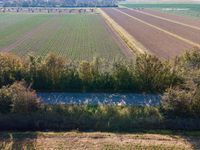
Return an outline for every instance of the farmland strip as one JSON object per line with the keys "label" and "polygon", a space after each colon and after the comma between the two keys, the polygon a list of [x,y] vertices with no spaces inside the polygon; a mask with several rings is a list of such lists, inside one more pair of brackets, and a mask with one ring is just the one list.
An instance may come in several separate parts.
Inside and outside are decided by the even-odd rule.
{"label": "farmland strip", "polygon": [[127,8],[128,9],[132,11],[134,11],[138,13],[144,14],[155,18],[163,20],[174,23],[184,26],[188,27],[193,29],[200,30],[200,27],[195,26],[183,23],[173,20],[165,18],[155,15],[145,12],[141,11],[137,11],[133,9]]}
{"label": "farmland strip", "polygon": [[146,12],[157,16],[173,20],[177,20],[176,21],[184,23],[190,25],[200,27],[200,21],[199,19],[195,19],[187,16],[183,16],[172,14],[169,13],[156,10],[147,9],[143,9],[145,10],[142,10],[142,12]]}
{"label": "farmland strip", "polygon": [[140,22],[149,26],[165,33],[178,39],[185,42],[186,43],[187,43],[195,47],[196,47],[200,48],[200,44],[198,44],[189,40],[179,36],[176,34],[170,32],[158,27],[147,22],[132,16],[122,11],[115,8],[113,9],[131,18]]}
{"label": "farmland strip", "polygon": [[160,28],[175,34],[179,36],[189,40],[196,43],[200,43],[200,30],[198,30],[191,28],[167,21],[158,19],[158,18],[153,17],[140,13],[137,12],[130,9],[119,9],[122,11],[129,14],[130,15],[137,18],[147,22]]}

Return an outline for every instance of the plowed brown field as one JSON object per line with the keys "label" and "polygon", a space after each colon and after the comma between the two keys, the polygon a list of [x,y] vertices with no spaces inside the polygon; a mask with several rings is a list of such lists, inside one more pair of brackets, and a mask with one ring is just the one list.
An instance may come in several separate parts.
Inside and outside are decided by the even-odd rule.
{"label": "plowed brown field", "polygon": [[162,12],[154,10],[149,9],[145,9],[141,11],[145,12],[155,15],[165,18],[174,20],[184,23],[197,26],[200,27],[200,20],[198,19],[191,18],[187,16],[180,16],[172,14]]}
{"label": "plowed brown field", "polygon": [[142,13],[135,10],[125,9],[112,9],[106,8],[102,10],[104,11],[114,20],[128,32],[139,42],[151,52],[160,57],[165,58],[171,58],[181,54],[182,53],[186,50],[193,48],[195,45],[199,45],[200,43],[200,32],[198,24],[192,24],[192,20],[188,20],[188,24],[187,25],[186,18],[183,22],[177,23],[175,19],[175,21],[168,21],[164,19],[158,18],[148,15]]}

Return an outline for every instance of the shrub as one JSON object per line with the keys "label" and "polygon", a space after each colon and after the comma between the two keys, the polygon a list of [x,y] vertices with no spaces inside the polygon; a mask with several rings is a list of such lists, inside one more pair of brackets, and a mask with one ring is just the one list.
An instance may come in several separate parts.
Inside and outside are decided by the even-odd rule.
{"label": "shrub", "polygon": [[1,87],[5,85],[12,84],[13,82],[21,80],[25,70],[24,69],[24,65],[25,65],[23,61],[18,57],[12,54],[8,53],[0,53],[0,87]]}
{"label": "shrub", "polygon": [[50,54],[43,58],[39,57],[29,56],[29,60],[25,61],[14,55],[9,54],[5,53],[0,53],[0,86],[12,84],[13,82],[18,81],[24,80],[28,83],[32,84],[34,89],[40,91],[85,91],[89,92],[94,91],[103,92],[107,91],[112,92],[162,92],[171,86],[178,85],[182,81],[182,77],[176,67],[167,61],[162,61],[158,58],[154,56],[146,54],[142,54],[137,57],[136,64],[129,61],[119,60],[115,61],[118,63],[112,62],[107,62],[101,59],[95,59],[92,61],[87,61],[73,62],[69,63],[62,57],[54,54]]}
{"label": "shrub", "polygon": [[80,61],[79,70],[79,74],[80,78],[83,82],[84,86],[84,90],[90,86],[92,79],[92,68],[90,62],[86,61],[82,61],[81,63]]}
{"label": "shrub", "polygon": [[200,49],[198,48],[196,48],[190,51],[187,51],[179,58],[180,62],[181,65],[186,68],[193,69],[200,69]]}
{"label": "shrub", "polygon": [[175,67],[173,67],[166,61],[167,62],[162,62],[160,59],[155,56],[146,54],[142,54],[137,57],[135,68],[135,72],[136,78],[138,82],[137,84],[139,89],[142,91],[147,91],[154,92],[154,91],[158,92],[162,92],[167,88],[171,86],[179,84],[179,83],[181,80],[177,73],[175,69]]}
{"label": "shrub", "polygon": [[2,87],[0,90],[0,113],[7,113],[11,112],[12,107],[12,103],[13,95],[12,96],[11,92],[8,87]]}
{"label": "shrub", "polygon": [[162,97],[161,101],[162,105],[162,108],[166,111],[172,113],[172,115],[178,116],[181,117],[200,117],[200,90],[199,86],[192,81],[191,81],[187,83],[186,84],[178,87],[172,88],[167,89],[167,90]]}
{"label": "shrub", "polygon": [[184,82],[184,84],[181,84],[171,88],[167,89],[162,98],[162,106],[165,112],[166,111],[172,113],[171,115],[173,115],[181,117],[200,117],[200,53],[198,49],[193,49],[195,50],[189,51],[187,52],[180,57],[176,63],[178,63],[178,68],[182,75]]}
{"label": "shrub", "polygon": [[168,112],[172,112],[174,116],[174,114],[179,116],[183,116],[191,114],[191,108],[193,93],[189,92],[179,88],[169,88],[164,94],[162,98],[162,106],[164,110]]}
{"label": "shrub", "polygon": [[4,87],[1,89],[0,90],[0,103],[1,113],[7,113],[11,112],[16,113],[28,113],[36,111],[40,108],[40,105],[41,103],[37,96],[35,92],[25,86],[24,83],[20,82],[16,82],[10,86]]}
{"label": "shrub", "polygon": [[113,76],[115,83],[114,81],[115,85],[115,89],[118,91],[130,91],[134,90],[135,85],[133,81],[134,81],[135,77],[134,79],[134,72],[131,70],[130,69],[127,65],[121,63],[117,63],[115,64],[114,65],[113,72]]}

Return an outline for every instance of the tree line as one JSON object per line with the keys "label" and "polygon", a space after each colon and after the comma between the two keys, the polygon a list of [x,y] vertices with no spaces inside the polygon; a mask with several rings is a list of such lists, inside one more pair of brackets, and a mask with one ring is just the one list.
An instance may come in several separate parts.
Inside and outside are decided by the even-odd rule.
{"label": "tree line", "polygon": [[13,0],[8,1],[7,0],[3,1],[3,7],[59,7],[57,6],[64,7],[99,7],[97,6],[101,7],[105,6],[106,7],[110,7],[117,6],[117,0],[56,0],[58,1],[52,0],[47,0],[49,1],[43,0],[23,0],[17,1],[15,0],[11,1]]}
{"label": "tree line", "polygon": [[106,61],[102,59],[98,58],[94,58],[93,61],[88,61],[84,60],[79,62],[73,62],[62,57],[54,54],[50,54],[45,57],[41,57],[29,55],[28,58],[23,59],[13,54],[7,53],[0,53],[0,87],[5,86],[12,83],[16,81],[24,81],[34,89],[38,91],[48,91],[77,92],[75,91],[84,92],[164,92],[168,88],[178,84],[182,82],[182,78],[177,70],[176,64],[168,61],[162,61],[156,57],[151,55],[146,54],[142,54],[138,56],[135,62],[120,60],[113,62]]}

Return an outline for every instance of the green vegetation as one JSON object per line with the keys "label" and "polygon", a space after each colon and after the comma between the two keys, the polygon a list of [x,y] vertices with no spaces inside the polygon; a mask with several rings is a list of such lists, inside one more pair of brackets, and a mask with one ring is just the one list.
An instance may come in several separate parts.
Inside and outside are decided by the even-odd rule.
{"label": "green vegetation", "polygon": [[92,61],[86,61],[74,62],[68,61],[63,57],[52,54],[48,55],[44,58],[40,57],[29,56],[29,59],[22,59],[14,55],[6,53],[0,53],[0,87],[5,86],[12,83],[16,81],[20,81],[25,80],[27,83],[32,85],[32,88],[38,91],[62,91],[67,92],[71,91],[92,92],[163,92],[167,88],[176,85],[182,81],[181,76],[179,77],[176,71],[176,67],[174,67],[168,62],[163,62],[154,56],[143,54],[138,57],[135,63],[119,60],[115,62],[110,62],[97,58]]}
{"label": "green vegetation", "polygon": [[91,60],[95,57],[99,57],[107,59],[112,60],[125,57],[118,43],[112,36],[110,32],[103,19],[97,14],[80,15],[80,14],[63,15],[49,14],[5,14],[1,13],[0,16],[0,50],[13,52],[18,55],[22,56],[26,56],[27,54],[32,53],[35,55],[45,56],[50,52],[52,52],[70,59],[74,60]]}
{"label": "green vegetation", "polygon": [[15,42],[26,33],[40,25],[46,21],[51,17],[47,15],[43,15],[25,14],[4,14],[0,13],[0,49],[5,47]]}
{"label": "green vegetation", "polygon": [[[200,53],[198,49],[187,53],[171,62],[165,61],[161,61],[154,56],[143,54],[139,56],[134,64],[126,62],[127,63],[120,62],[110,65],[109,70],[104,70],[108,68],[102,68],[105,64],[97,59],[90,62],[86,61],[82,61],[76,65],[72,63],[68,64],[62,57],[51,54],[43,59],[31,56],[29,60],[25,61],[14,55],[5,53],[0,54],[1,82],[0,97],[0,130],[44,130],[48,129],[53,130],[72,130],[77,129],[83,131],[91,130],[98,131],[127,131],[155,129],[192,130],[200,130],[200,117],[199,113],[200,103],[200,92],[199,87],[200,83],[199,79],[200,75]],[[83,105],[79,104],[73,105],[47,105],[39,101],[34,91],[21,82],[14,82],[24,80],[28,83],[32,83],[34,89],[47,90],[60,90],[69,91],[73,90],[88,91],[97,91],[101,92],[107,90],[113,92],[120,92],[124,91],[133,92],[164,92],[162,97],[160,106],[128,106],[106,105]]]}
{"label": "green vegetation", "polygon": [[[195,114],[191,115],[188,117],[181,114],[182,109],[179,108],[180,112],[175,114],[174,111],[178,112],[178,109],[174,108],[169,111],[165,109],[166,104],[159,106],[128,106],[106,105],[68,105],[60,104],[54,105],[44,104],[38,101],[38,98],[34,96],[36,94],[28,88],[20,88],[20,92],[15,92],[16,87],[22,87],[20,83],[16,83],[10,87],[5,88],[1,89],[0,102],[0,112],[0,127],[3,131],[7,130],[28,131],[43,131],[47,130],[56,131],[76,130],[85,131],[96,131],[129,132],[144,130],[166,129],[181,130],[200,130],[200,117]],[[184,97],[178,101],[183,101],[182,104],[185,102]],[[186,109],[184,113],[191,113]],[[198,99],[195,101],[199,101]],[[195,106],[199,106],[199,104]]]}
{"label": "green vegetation", "polygon": [[200,55],[199,51],[194,51],[191,53],[187,52],[181,57],[176,61],[179,61],[179,70],[183,76],[184,80],[184,83],[168,89],[165,93],[163,97],[163,106],[164,110],[169,112],[173,114],[171,115],[178,116],[176,115],[183,117],[200,117],[200,112],[199,114],[200,108]]}
{"label": "green vegetation", "polygon": [[174,3],[170,4],[169,3],[157,4],[149,4],[145,3],[147,4],[121,4],[127,7],[134,8],[147,8],[159,10],[167,13],[171,13],[179,15],[183,15],[192,17],[196,18],[200,18],[200,4],[178,4]]}
{"label": "green vegetation", "polygon": [[8,87],[4,87],[0,89],[0,112],[3,113],[24,113],[33,112],[39,110],[40,105],[40,101],[35,92],[31,90],[26,88],[22,83],[16,83]]}

